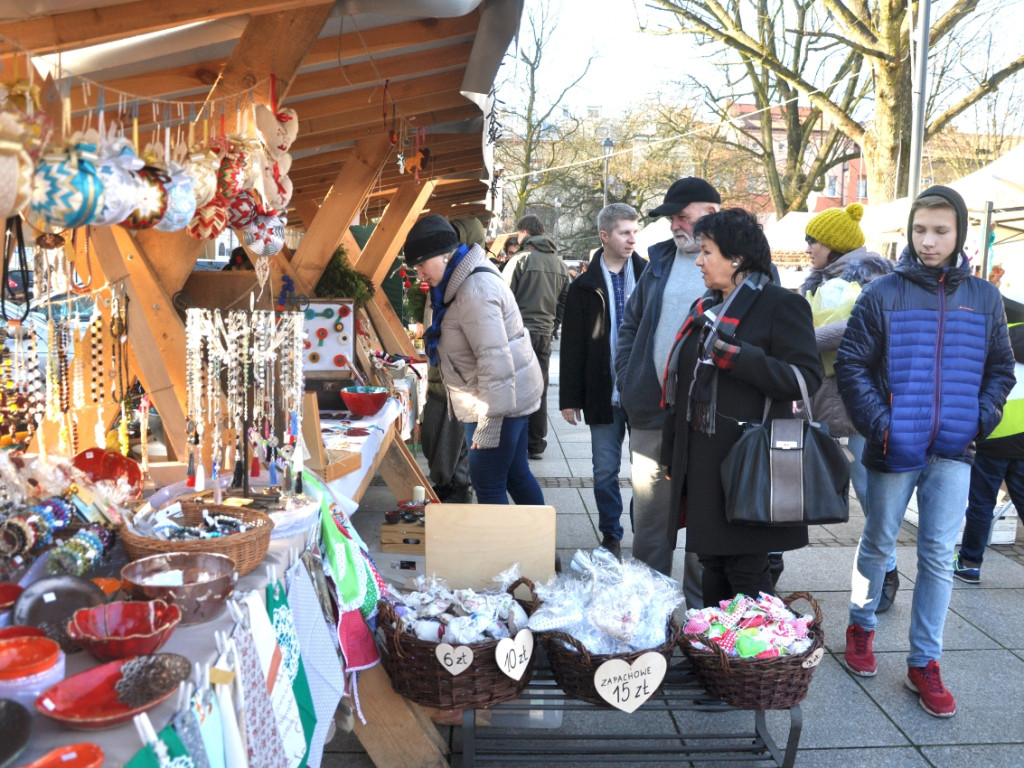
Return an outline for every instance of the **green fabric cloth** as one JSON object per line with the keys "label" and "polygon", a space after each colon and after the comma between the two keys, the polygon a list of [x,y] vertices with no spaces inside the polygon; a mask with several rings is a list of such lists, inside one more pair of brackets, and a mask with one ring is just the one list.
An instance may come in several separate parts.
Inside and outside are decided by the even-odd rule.
{"label": "green fabric cloth", "polygon": [[310,743],[317,724],[317,718],[299,646],[296,630],[284,585],[280,580],[267,586],[266,602],[268,614],[274,629],[282,655],[282,664],[290,680],[298,708],[306,743],[306,752],[301,763],[304,767],[307,763]]}

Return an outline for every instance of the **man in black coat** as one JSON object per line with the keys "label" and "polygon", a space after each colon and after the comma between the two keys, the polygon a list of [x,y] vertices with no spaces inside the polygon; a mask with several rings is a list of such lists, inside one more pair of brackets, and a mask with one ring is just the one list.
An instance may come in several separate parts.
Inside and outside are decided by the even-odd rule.
{"label": "man in black coat", "polygon": [[602,535],[601,546],[620,557],[622,501],[618,477],[626,425],[625,413],[620,404],[614,366],[615,344],[625,305],[647,262],[634,252],[638,227],[638,212],[627,204],[615,203],[604,208],[597,217],[602,247],[595,253],[588,269],[570,284],[565,306],[560,361],[559,407],[565,420],[574,425],[583,420],[590,426],[595,498],[599,515],[599,529]]}

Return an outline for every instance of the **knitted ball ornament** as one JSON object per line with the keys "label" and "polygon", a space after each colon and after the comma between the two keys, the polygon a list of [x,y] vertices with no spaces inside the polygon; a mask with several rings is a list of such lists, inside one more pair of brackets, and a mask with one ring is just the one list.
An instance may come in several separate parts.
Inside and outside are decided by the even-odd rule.
{"label": "knitted ball ornament", "polygon": [[864,207],[858,203],[850,203],[845,209],[834,208],[823,211],[811,219],[806,226],[806,234],[832,250],[841,254],[846,254],[864,245],[865,236],[859,224],[864,212]]}

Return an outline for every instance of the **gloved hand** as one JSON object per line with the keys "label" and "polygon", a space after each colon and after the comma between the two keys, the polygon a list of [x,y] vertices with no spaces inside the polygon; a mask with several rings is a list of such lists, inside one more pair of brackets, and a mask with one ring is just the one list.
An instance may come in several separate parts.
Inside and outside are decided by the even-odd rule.
{"label": "gloved hand", "polygon": [[732,368],[735,364],[741,349],[739,345],[732,344],[725,340],[719,337],[714,341],[710,351],[712,362],[721,369],[728,370]]}

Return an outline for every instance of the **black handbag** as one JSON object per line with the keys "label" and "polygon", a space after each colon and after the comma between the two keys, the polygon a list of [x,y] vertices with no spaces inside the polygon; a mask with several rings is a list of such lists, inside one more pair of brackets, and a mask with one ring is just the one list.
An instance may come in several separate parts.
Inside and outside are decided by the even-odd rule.
{"label": "black handbag", "polygon": [[800,371],[794,366],[806,410],[807,420],[793,418],[768,420],[772,399],[767,398],[762,423],[747,423],[742,435],[729,451],[722,464],[721,477],[725,493],[726,518],[732,524],[782,526],[845,523],[849,518],[850,463],[839,442],[829,434],[827,425],[813,421],[806,384]]}

